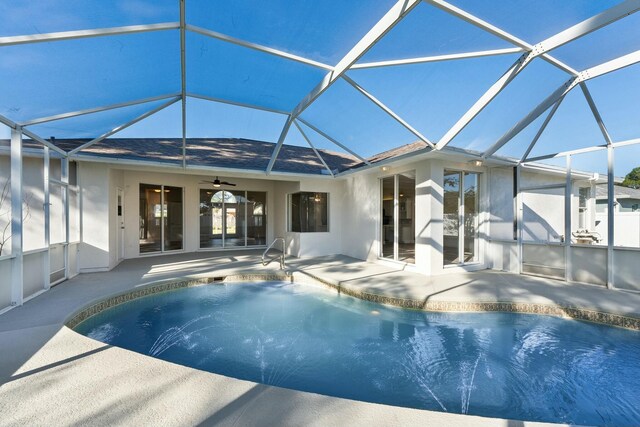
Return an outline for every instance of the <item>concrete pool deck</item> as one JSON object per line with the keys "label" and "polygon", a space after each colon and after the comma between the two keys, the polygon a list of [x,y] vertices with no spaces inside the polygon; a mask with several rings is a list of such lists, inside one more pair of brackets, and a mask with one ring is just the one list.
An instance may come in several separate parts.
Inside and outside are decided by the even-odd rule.
{"label": "concrete pool deck", "polygon": [[[94,301],[156,281],[188,277],[223,276],[246,272],[276,272],[277,262],[265,268],[260,265],[260,251],[235,251],[222,253],[175,254],[127,260],[110,272],[82,274],[0,316],[0,426],[29,425],[330,425],[484,425],[527,426],[539,423],[493,419],[371,404],[261,385],[196,370],[103,344],[80,335],[65,327],[64,323],[71,314]],[[566,305],[640,318],[640,294],[491,271],[455,274],[430,278],[385,265],[365,262],[342,256],[331,256],[311,259],[288,259],[288,266],[295,271],[338,283],[340,287],[399,298],[423,301],[510,302]]]}

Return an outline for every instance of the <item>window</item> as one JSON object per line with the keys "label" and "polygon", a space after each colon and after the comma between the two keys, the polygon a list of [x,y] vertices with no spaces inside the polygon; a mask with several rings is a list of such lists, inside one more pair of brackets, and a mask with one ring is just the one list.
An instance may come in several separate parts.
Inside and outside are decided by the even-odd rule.
{"label": "window", "polygon": [[587,203],[590,198],[590,187],[583,187],[579,189],[579,202],[578,211],[579,215],[578,220],[578,229],[585,229],[589,228],[588,226],[587,217],[588,207]]}
{"label": "window", "polygon": [[289,227],[291,232],[328,232],[328,193],[301,192],[289,195]]}

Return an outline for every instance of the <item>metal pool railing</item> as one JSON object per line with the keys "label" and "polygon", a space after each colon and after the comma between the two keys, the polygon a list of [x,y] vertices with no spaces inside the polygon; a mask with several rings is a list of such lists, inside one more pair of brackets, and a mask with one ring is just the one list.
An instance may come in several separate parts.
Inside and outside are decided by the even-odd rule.
{"label": "metal pool railing", "polygon": [[275,238],[274,240],[267,248],[263,253],[261,259],[262,265],[265,266],[272,262],[275,258],[267,259],[266,260],[266,256],[269,250],[273,248],[273,247],[278,241],[282,241],[282,250],[280,255],[278,256],[280,264],[280,269],[283,270],[285,269],[285,249],[286,243],[284,238]]}

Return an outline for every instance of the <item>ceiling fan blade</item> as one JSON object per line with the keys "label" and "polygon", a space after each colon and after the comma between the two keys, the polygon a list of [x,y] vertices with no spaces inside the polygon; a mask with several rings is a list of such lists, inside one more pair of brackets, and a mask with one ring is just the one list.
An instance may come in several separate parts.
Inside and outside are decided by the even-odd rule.
{"label": "ceiling fan blade", "polygon": [[231,186],[236,186],[236,184],[227,182],[225,181],[223,181],[219,184]]}

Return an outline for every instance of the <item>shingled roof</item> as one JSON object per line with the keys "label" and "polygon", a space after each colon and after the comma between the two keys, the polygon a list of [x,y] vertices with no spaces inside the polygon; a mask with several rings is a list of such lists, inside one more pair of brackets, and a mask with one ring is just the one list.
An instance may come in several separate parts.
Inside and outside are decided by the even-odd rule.
{"label": "shingled roof", "polygon": [[[186,159],[187,165],[265,171],[275,148],[275,143],[237,138],[187,138],[186,143]],[[78,155],[116,160],[125,160],[182,165],[182,138],[115,138],[103,140],[80,151]],[[288,145],[283,145],[273,168],[273,171],[303,174],[327,174],[326,169],[311,148]],[[348,154],[321,149],[317,150],[332,171],[338,172],[365,166],[364,162]],[[425,143],[419,141],[377,154],[366,160],[371,163],[375,163],[412,153],[416,153],[429,148]],[[89,139],[56,139],[52,142],[58,147],[68,152],[90,141]],[[29,140],[24,140],[24,147],[42,147],[39,143]],[[0,140],[0,145],[8,146],[9,140]]]}

